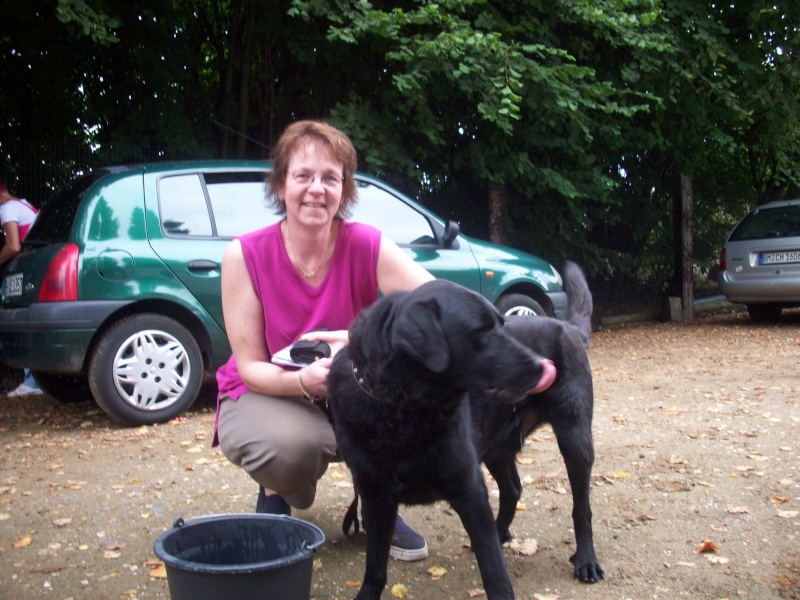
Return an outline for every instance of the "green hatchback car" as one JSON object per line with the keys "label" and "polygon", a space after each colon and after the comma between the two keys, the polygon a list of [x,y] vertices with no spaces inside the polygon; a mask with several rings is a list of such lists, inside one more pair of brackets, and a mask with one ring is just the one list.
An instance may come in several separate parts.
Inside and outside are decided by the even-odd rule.
{"label": "green hatchback car", "polygon": [[[220,291],[220,263],[226,245],[235,237],[279,220],[265,201],[265,175],[271,165],[265,162],[208,160],[101,168],[76,180],[49,201],[25,240],[22,253],[3,271],[0,316],[0,360],[10,366],[30,368],[41,389],[64,403],[92,397],[111,418],[128,426],[166,422],[187,409],[198,395],[203,381],[228,359],[231,352],[223,322]],[[512,249],[471,239],[461,234],[456,222],[446,222],[378,179],[357,174],[359,200],[351,219],[377,226],[436,277],[452,280],[482,294],[504,314],[522,313],[563,317],[567,307],[560,275],[547,261]]]}

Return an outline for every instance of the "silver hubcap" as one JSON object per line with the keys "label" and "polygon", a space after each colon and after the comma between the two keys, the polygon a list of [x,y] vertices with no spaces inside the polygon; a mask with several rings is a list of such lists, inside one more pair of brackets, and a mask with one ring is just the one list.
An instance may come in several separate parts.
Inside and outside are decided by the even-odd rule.
{"label": "silver hubcap", "polygon": [[114,360],[114,383],[122,398],[137,409],[151,411],[164,409],[173,404],[185,392],[191,373],[191,368],[188,356],[182,344],[171,335],[159,330],[145,330],[130,336],[119,349]]}
{"label": "silver hubcap", "polygon": [[537,316],[537,313],[530,308],[525,306],[516,306],[511,308],[505,312],[505,316]]}

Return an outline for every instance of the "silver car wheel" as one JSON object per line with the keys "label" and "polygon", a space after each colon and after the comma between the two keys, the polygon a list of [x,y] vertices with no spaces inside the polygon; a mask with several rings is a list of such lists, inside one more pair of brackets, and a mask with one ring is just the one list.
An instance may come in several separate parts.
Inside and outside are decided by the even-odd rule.
{"label": "silver car wheel", "polygon": [[537,313],[532,309],[526,306],[515,306],[505,311],[504,316],[537,316]]}
{"label": "silver car wheel", "polygon": [[542,305],[531,297],[520,293],[510,293],[502,296],[498,299],[495,305],[496,309],[504,316],[548,316]]}
{"label": "silver car wheel", "polygon": [[144,330],[132,335],[121,345],[114,358],[113,367],[113,378],[115,386],[121,397],[132,406],[138,409],[151,411],[164,409],[172,405],[185,392],[191,376],[191,364],[185,348],[175,337],[163,331],[157,330]]}

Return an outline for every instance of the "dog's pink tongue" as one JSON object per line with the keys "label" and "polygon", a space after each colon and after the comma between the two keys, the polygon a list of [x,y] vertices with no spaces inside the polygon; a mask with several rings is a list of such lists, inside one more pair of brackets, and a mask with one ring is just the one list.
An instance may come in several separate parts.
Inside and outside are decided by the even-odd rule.
{"label": "dog's pink tongue", "polygon": [[542,367],[542,375],[538,383],[529,393],[532,394],[540,393],[548,389],[555,380],[557,372],[556,368],[552,360],[548,359],[543,359],[540,363]]}

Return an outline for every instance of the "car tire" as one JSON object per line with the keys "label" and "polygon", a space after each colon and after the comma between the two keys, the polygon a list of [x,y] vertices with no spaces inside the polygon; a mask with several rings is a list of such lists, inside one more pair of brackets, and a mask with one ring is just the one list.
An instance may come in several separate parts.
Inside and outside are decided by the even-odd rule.
{"label": "car tire", "polygon": [[760,323],[771,322],[777,322],[780,318],[782,311],[782,307],[777,304],[767,303],[769,304],[747,304],[747,310],[752,321]]}
{"label": "car tire", "polygon": [[203,378],[204,366],[198,343],[187,329],[174,319],[154,313],[143,313],[123,318],[103,334],[94,351],[89,366],[89,384],[97,404],[113,419],[125,425],[134,426],[166,422],[176,417],[190,407],[198,395]]}
{"label": "car tire", "polygon": [[496,309],[504,316],[520,315],[527,316],[538,316],[545,317],[550,316],[537,301],[530,297],[523,294],[515,293],[510,293],[500,297],[495,304]]}
{"label": "car tire", "polygon": [[67,404],[93,400],[93,396],[86,377],[31,371],[32,376],[42,391],[62,403]]}

